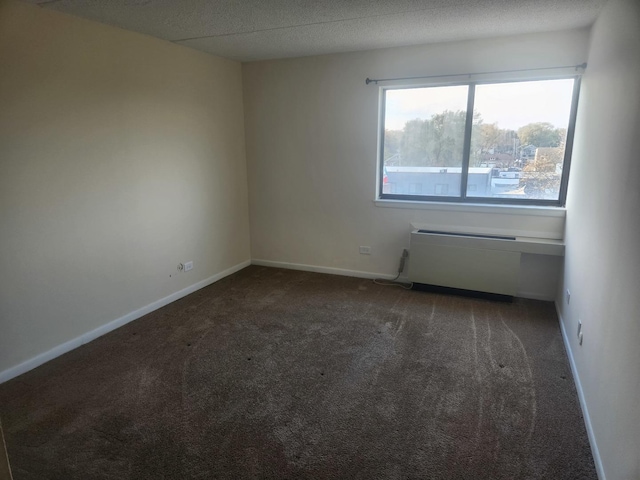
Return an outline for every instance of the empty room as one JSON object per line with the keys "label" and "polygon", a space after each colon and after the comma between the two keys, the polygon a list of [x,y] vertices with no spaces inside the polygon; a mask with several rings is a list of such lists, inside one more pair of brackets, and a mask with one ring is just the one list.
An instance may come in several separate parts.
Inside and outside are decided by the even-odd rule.
{"label": "empty room", "polygon": [[185,0],[0,0],[0,479],[567,479],[640,480],[640,3],[636,0],[402,0],[363,2]]}

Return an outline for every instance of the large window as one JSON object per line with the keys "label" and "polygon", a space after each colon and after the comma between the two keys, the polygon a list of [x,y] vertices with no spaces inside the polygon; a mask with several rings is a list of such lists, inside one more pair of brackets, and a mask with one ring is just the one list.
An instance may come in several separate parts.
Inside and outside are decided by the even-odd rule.
{"label": "large window", "polygon": [[565,202],[579,84],[579,77],[560,79],[495,83],[470,83],[446,86],[387,88],[382,89],[380,170],[379,198],[408,200],[549,205],[562,206]]}

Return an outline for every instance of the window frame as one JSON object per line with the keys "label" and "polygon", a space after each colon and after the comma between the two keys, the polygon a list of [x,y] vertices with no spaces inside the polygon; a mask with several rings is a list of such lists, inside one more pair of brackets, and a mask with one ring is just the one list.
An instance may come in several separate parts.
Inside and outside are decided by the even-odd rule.
{"label": "window frame", "polygon": [[[423,84],[401,85],[389,85],[379,87],[378,150],[378,161],[377,200],[397,200],[426,203],[440,203],[488,205],[536,206],[547,207],[565,207],[572,155],[581,81],[581,74],[510,79],[498,79],[457,82],[443,82]],[[471,197],[467,196],[471,143],[471,136],[473,124],[473,108],[475,100],[475,89],[477,85],[516,83],[564,79],[573,79],[574,81],[567,132],[558,200],[487,197]],[[391,90],[444,87],[447,86],[468,86],[467,109],[465,127],[460,187],[461,191],[460,196],[415,195],[384,193],[384,150],[386,106],[386,91]]]}

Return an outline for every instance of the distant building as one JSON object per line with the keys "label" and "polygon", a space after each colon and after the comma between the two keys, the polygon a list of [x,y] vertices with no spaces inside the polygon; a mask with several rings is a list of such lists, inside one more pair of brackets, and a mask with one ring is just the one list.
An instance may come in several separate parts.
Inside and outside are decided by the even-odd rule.
{"label": "distant building", "polygon": [[[443,196],[460,196],[461,167],[425,167],[385,166],[385,172],[384,193],[404,195]],[[514,192],[519,188],[520,180],[520,171],[501,171],[495,168],[485,167],[470,167],[469,172],[467,190],[468,196],[489,197],[497,197],[512,196],[509,192]]]}
{"label": "distant building", "polygon": [[526,163],[535,158],[537,147],[533,145],[526,145],[519,148],[519,158],[522,163]]}
{"label": "distant building", "polygon": [[482,167],[486,166],[491,167],[507,167],[513,165],[514,158],[511,154],[501,153],[483,153],[478,156],[479,166]]}

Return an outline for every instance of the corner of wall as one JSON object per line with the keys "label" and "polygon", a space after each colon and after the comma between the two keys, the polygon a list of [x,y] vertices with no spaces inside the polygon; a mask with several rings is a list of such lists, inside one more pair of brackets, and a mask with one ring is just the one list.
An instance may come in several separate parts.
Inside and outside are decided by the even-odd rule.
{"label": "corner of wall", "polygon": [[566,352],[569,362],[583,415],[583,417],[593,456],[599,480],[606,480],[605,474],[592,423],[578,371],[570,342],[557,299],[554,303]]}

